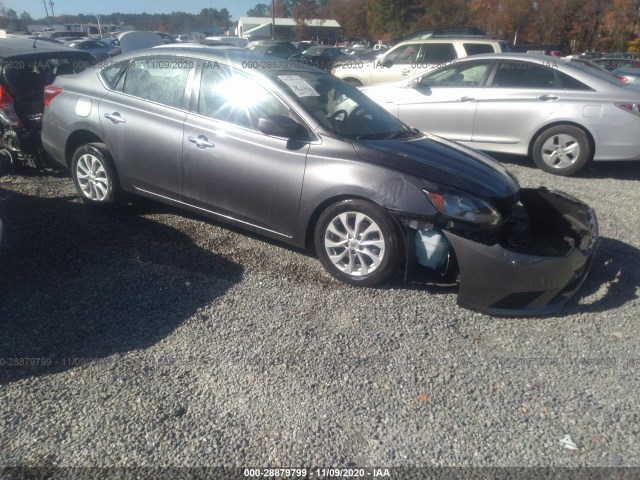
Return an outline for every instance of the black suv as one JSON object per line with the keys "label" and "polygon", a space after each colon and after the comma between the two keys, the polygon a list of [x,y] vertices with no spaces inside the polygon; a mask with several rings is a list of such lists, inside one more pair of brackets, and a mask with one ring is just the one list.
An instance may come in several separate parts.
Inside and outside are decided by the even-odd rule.
{"label": "black suv", "polygon": [[46,165],[46,155],[41,145],[40,135],[44,102],[43,98],[45,86],[53,82],[56,76],[61,75],[78,73],[94,63],[93,57],[88,53],[39,39],[9,38],[1,38],[0,43],[0,175],[11,165],[22,164],[37,168],[41,168]]}

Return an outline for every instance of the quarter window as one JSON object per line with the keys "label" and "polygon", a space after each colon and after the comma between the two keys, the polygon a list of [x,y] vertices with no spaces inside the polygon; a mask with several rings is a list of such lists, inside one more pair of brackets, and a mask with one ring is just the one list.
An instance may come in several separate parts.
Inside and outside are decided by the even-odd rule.
{"label": "quarter window", "polygon": [[190,70],[193,66],[194,62],[188,59],[156,58],[135,59],[126,73],[123,86],[123,92],[147,100],[163,104],[172,107],[182,108],[184,103],[185,89]]}

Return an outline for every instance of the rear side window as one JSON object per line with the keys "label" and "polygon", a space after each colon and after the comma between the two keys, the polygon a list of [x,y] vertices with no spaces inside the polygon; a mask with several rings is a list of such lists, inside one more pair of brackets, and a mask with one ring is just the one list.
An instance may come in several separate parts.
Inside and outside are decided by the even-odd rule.
{"label": "rear side window", "polygon": [[436,64],[445,63],[457,59],[457,54],[454,45],[450,43],[429,43],[424,45],[424,49],[420,63],[425,64]]}
{"label": "rear side window", "polygon": [[553,88],[556,82],[555,77],[555,73],[552,69],[540,66],[528,61],[512,61],[499,61],[493,82],[493,87],[504,88],[533,88],[540,89]]}
{"label": "rear side window", "polygon": [[494,49],[492,45],[488,44],[476,43],[463,43],[463,47],[467,55],[468,56],[480,54],[490,53],[494,53]]}
{"label": "rear side window", "polygon": [[124,77],[123,92],[141,98],[172,107],[182,108],[184,104],[185,89],[190,70],[194,67],[195,62],[189,59],[177,58],[167,58],[156,57],[150,58],[138,59],[132,62]]}

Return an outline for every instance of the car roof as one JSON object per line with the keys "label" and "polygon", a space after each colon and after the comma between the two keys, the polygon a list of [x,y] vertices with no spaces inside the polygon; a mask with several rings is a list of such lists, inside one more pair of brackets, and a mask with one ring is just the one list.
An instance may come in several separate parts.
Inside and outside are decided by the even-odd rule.
{"label": "car roof", "polygon": [[[124,60],[141,56],[151,56],[163,53],[170,55],[192,57],[200,58],[206,60],[223,62],[233,67],[255,72],[262,70],[274,72],[283,71],[283,72],[300,71],[304,71],[320,73],[318,69],[296,62],[274,62],[272,57],[256,54],[244,48],[232,47],[210,47],[197,44],[171,44],[167,45],[161,45],[148,49],[137,50],[119,57]],[[254,61],[251,67],[247,67],[248,62]],[[257,63],[258,67],[253,67]]]}
{"label": "car roof", "polygon": [[72,48],[67,47],[61,44],[56,44],[52,42],[44,41],[38,41],[38,39],[8,38],[2,38],[0,41],[0,57],[5,59],[40,53],[59,53],[77,52],[77,50]]}

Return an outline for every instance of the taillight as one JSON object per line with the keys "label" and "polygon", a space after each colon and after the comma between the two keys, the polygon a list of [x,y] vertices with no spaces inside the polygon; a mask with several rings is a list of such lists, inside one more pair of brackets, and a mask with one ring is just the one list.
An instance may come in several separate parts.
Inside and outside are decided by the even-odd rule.
{"label": "taillight", "polygon": [[13,127],[22,127],[22,122],[17,116],[15,112],[13,107],[14,99],[8,91],[4,87],[0,85],[0,115],[3,121]]}
{"label": "taillight", "polygon": [[54,98],[61,93],[62,93],[62,89],[58,87],[51,85],[47,85],[44,90],[44,103],[45,107],[50,105],[53,98]]}
{"label": "taillight", "polygon": [[615,78],[625,85],[628,84],[628,78],[617,76],[615,76]]}
{"label": "taillight", "polygon": [[620,103],[616,103],[616,106],[620,108],[636,115],[640,116],[640,109],[639,104],[635,103],[625,104]]}

